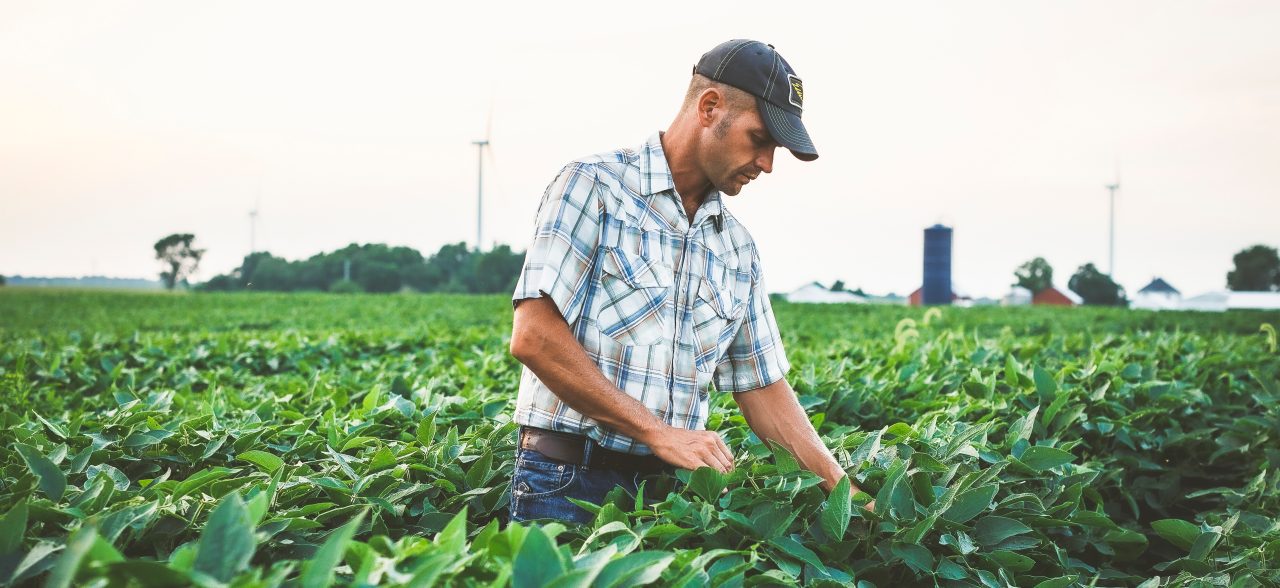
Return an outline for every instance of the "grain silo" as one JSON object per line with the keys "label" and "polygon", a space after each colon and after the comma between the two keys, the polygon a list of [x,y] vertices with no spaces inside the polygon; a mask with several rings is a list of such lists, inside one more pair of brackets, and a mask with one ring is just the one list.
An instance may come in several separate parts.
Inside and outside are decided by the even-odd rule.
{"label": "grain silo", "polygon": [[952,300],[952,282],[951,278],[952,260],[952,228],[937,224],[924,230],[924,245],[922,301],[924,305],[949,305]]}

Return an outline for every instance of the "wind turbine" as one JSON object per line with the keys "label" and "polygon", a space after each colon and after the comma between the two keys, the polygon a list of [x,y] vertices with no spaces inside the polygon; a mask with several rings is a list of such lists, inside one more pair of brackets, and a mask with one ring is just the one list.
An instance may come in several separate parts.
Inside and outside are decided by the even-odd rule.
{"label": "wind turbine", "polygon": [[477,147],[477,195],[476,246],[477,251],[482,250],[483,183],[483,161],[486,148],[488,148],[490,160],[493,160],[492,148],[490,147],[490,141],[492,122],[492,108],[491,106],[486,126],[484,139],[471,142]]}
{"label": "wind turbine", "polygon": [[256,252],[256,231],[257,219],[259,212],[261,197],[261,188],[259,184],[258,193],[255,200],[254,208],[249,211],[250,227],[250,255]]}
{"label": "wind turbine", "polygon": [[1115,275],[1114,257],[1115,247],[1115,196],[1120,187],[1120,176],[1119,167],[1117,163],[1115,182],[1106,186],[1109,192],[1110,207],[1109,226],[1109,258],[1108,275],[1114,279]]}

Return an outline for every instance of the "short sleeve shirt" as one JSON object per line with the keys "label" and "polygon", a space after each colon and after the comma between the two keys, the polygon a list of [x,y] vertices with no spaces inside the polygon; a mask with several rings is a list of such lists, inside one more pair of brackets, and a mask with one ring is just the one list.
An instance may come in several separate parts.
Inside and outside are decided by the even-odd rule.
{"label": "short sleeve shirt", "polygon": [[[658,132],[637,149],[622,149],[577,160],[565,166],[546,189],[538,210],[533,235],[512,301],[548,296],[556,304],[573,334],[607,379],[672,427],[705,429],[710,387],[723,392],[744,392],[766,386],[784,377],[789,366],[761,273],[759,256],[750,233],[725,209],[719,191],[711,191],[690,223],[676,191]],[[588,436],[606,448],[638,454],[651,454],[650,448],[573,410],[525,366],[521,377],[515,420],[519,424]]]}

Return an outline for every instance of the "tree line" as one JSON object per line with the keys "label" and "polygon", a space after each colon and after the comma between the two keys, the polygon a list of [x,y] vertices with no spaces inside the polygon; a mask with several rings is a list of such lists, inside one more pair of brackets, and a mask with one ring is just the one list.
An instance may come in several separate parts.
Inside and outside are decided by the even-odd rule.
{"label": "tree line", "polygon": [[[1280,291],[1280,255],[1276,248],[1263,245],[1253,245],[1233,255],[1233,268],[1226,275],[1227,288],[1233,291]],[[1128,305],[1126,291],[1108,275],[1100,271],[1091,263],[1085,263],[1069,279],[1068,288],[1080,296],[1086,305]],[[1015,270],[1015,286],[1025,288],[1034,294],[1053,286],[1053,268],[1043,257],[1037,257],[1024,263]]]}
{"label": "tree line", "polygon": [[[407,289],[424,292],[474,293],[499,293],[513,291],[525,255],[502,244],[487,252],[469,249],[461,242],[446,245],[428,258],[410,247],[393,247],[383,244],[352,244],[340,250],[315,255],[305,260],[289,261],[266,252],[255,252],[245,257],[240,267],[196,286],[197,290],[216,291],[264,290],[275,291],[392,292]],[[1280,291],[1280,255],[1274,247],[1254,245],[1233,255],[1233,267],[1226,275],[1227,288],[1236,291]],[[161,279],[170,290],[184,283],[195,271],[205,251],[195,247],[193,234],[172,234],[154,243],[155,257],[162,265]],[[1126,291],[1109,276],[1087,262],[1071,276],[1067,286],[1089,305],[1127,305]],[[1036,257],[1015,269],[1015,285],[1037,293],[1053,286],[1053,269],[1043,257]],[[837,282],[832,290],[844,290],[844,282]]]}
{"label": "tree line", "polygon": [[484,252],[467,248],[464,243],[447,244],[429,258],[409,247],[354,243],[336,251],[318,254],[304,260],[289,261],[266,252],[256,252],[246,256],[240,266],[231,272],[214,277],[195,288],[204,291],[310,291],[387,293],[405,290],[454,293],[500,293],[513,291],[525,256],[503,244]]}

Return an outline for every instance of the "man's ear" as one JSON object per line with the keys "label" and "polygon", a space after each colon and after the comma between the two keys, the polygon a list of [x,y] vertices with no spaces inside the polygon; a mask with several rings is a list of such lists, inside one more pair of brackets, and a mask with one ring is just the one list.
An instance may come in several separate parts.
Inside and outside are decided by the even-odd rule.
{"label": "man's ear", "polygon": [[721,113],[716,112],[717,109],[723,109],[723,105],[724,95],[716,88],[712,87],[704,90],[699,96],[697,103],[697,119],[701,126],[706,127],[712,126],[712,124]]}

